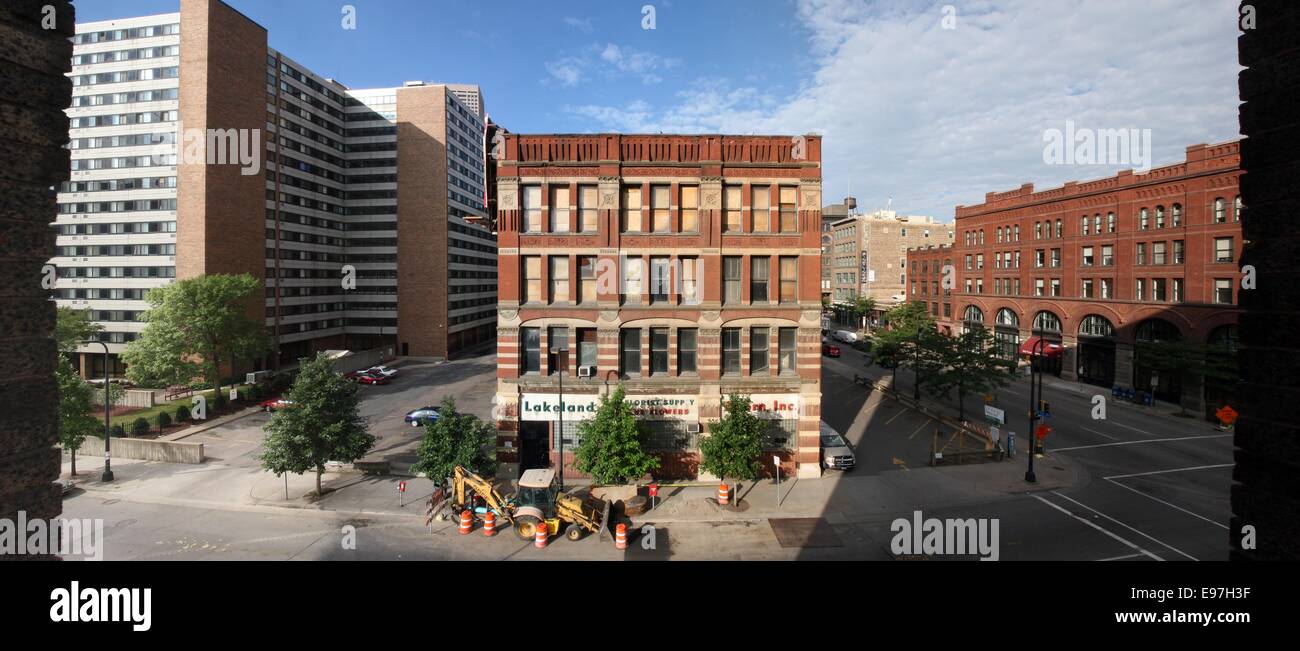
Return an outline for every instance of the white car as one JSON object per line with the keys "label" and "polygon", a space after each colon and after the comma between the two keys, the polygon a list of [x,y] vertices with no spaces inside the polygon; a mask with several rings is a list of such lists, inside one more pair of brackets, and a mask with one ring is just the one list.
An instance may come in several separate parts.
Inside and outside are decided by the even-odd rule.
{"label": "white car", "polygon": [[375,366],[365,370],[364,372],[369,373],[382,375],[384,377],[390,379],[394,378],[398,374],[397,370],[387,366],[379,365],[380,366]]}
{"label": "white car", "polygon": [[846,330],[837,330],[832,333],[832,337],[837,340],[846,343],[852,343],[858,340],[857,334]]}

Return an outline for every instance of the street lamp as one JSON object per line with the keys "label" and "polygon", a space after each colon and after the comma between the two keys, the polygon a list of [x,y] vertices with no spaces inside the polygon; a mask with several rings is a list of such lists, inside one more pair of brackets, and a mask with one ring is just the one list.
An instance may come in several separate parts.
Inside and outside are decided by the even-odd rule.
{"label": "street lamp", "polygon": [[564,489],[564,435],[563,422],[564,404],[563,381],[567,368],[567,347],[551,349],[554,362],[553,366],[559,379],[559,399],[557,439],[558,443],[558,466],[559,488],[562,493]]}
{"label": "street lamp", "polygon": [[920,374],[919,359],[921,347],[921,339],[924,327],[918,325],[917,332],[917,337],[915,354],[914,359],[914,400],[919,402],[920,398],[919,384],[920,378]]}
{"label": "street lamp", "polygon": [[109,358],[109,350],[106,342],[98,340],[89,340],[80,342],[85,345],[94,344],[101,344],[104,348],[104,385],[103,389],[104,415],[104,448],[105,452],[104,469],[100,481],[107,482],[113,481],[114,477],[111,466],[110,444],[111,440],[110,417]]}
{"label": "street lamp", "polygon": [[[1036,476],[1034,468],[1034,455],[1036,447],[1036,440],[1035,425],[1037,418],[1037,410],[1042,394],[1041,384],[1042,370],[1041,366],[1042,362],[1041,357],[1046,341],[1040,336],[1031,348],[1030,385],[1029,399],[1030,403],[1028,440],[1029,444],[1028,466],[1024,481],[1031,483],[1036,483]],[[1034,378],[1035,366],[1039,375],[1038,388],[1038,399],[1035,401],[1035,382]]]}

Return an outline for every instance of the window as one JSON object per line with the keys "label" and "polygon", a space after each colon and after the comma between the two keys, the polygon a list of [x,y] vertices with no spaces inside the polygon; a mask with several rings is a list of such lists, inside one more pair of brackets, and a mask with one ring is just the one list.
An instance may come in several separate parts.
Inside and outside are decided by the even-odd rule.
{"label": "window", "polygon": [[643,260],[640,258],[626,258],[624,266],[624,286],[623,290],[625,302],[639,302],[642,291],[643,267]]}
{"label": "window", "polygon": [[1019,226],[1018,224],[1014,226],[1014,239],[1017,243],[1020,239],[1020,231]]}
{"label": "window", "polygon": [[1215,293],[1215,302],[1222,304],[1232,304],[1232,279],[1215,279],[1214,283]]}
{"label": "window", "polygon": [[1152,300],[1158,302],[1163,302],[1167,300],[1166,289],[1166,280],[1162,278],[1158,278],[1151,281],[1152,287]]}
{"label": "window", "polygon": [[594,256],[584,256],[579,258],[580,281],[579,292],[577,298],[577,302],[593,302],[597,300],[596,259]]}
{"label": "window", "polygon": [[521,360],[523,373],[538,373],[540,370],[540,329],[535,327],[520,328],[521,336],[522,357]]}
{"label": "window", "polygon": [[569,261],[567,256],[550,256],[550,294],[549,298],[551,303],[564,302],[569,301]]}
{"label": "window", "polygon": [[995,230],[996,242],[1001,244],[1003,241],[1003,232],[1001,227],[997,227]]}
{"label": "window", "polygon": [[1184,262],[1185,244],[1183,240],[1177,240],[1173,242],[1173,264],[1181,264]]}
{"label": "window", "polygon": [[1035,279],[1035,296],[1044,296],[1045,282],[1043,278]]}
{"label": "window", "polygon": [[1088,215],[1083,215],[1080,219],[1080,229],[1081,235],[1089,235],[1089,229],[1090,223]]}
{"label": "window", "polygon": [[669,328],[650,328],[651,350],[650,371],[651,375],[668,374],[668,352]]}
{"label": "window", "polygon": [[597,331],[595,328],[583,328],[577,330],[578,342],[578,361],[579,365],[589,367],[594,369],[597,365],[598,354]]}
{"label": "window", "polygon": [[724,196],[724,208],[725,212],[723,230],[725,232],[739,233],[743,230],[742,211],[742,188],[739,186],[726,186]]}
{"label": "window", "polygon": [[779,188],[779,224],[780,232],[785,233],[790,233],[797,232],[797,206],[796,202],[797,190],[795,187],[784,186]]}
{"label": "window", "polygon": [[793,374],[797,372],[797,328],[780,328],[778,335],[778,348],[779,352],[778,363],[778,374]]}
{"label": "window", "polygon": [[1102,218],[1100,213],[1094,214],[1093,223],[1093,230],[1095,234],[1102,234]]}
{"label": "window", "polygon": [[984,257],[982,253],[980,254],[976,254],[975,264],[977,270],[982,270],[984,267]]}
{"label": "window", "polygon": [[722,331],[722,374],[739,374],[741,369],[740,352],[741,352],[740,337],[740,328],[724,328]]}
{"label": "window", "polygon": [[669,257],[656,256],[651,258],[650,300],[651,304],[667,302],[669,297],[669,289],[671,281]]}
{"label": "window", "polygon": [[751,269],[750,280],[751,284],[750,299],[751,303],[769,302],[769,269],[770,259],[766,257],[756,257],[751,257]]}
{"label": "window", "polygon": [[1084,246],[1081,253],[1083,267],[1084,266],[1093,266],[1094,262],[1093,246]]}
{"label": "window", "polygon": [[541,233],[542,225],[541,200],[541,186],[524,186],[522,194],[524,218],[523,222],[524,232],[529,233]]}
{"label": "window", "polygon": [[548,332],[548,374],[554,374],[561,371],[569,371],[569,360],[568,327],[551,327]]}
{"label": "window", "polygon": [[1175,278],[1172,282],[1172,298],[1173,302],[1181,302],[1184,300],[1183,295],[1183,280],[1180,278]]}
{"label": "window", "polygon": [[1035,251],[1035,268],[1041,268],[1045,266],[1045,260],[1046,250],[1040,249]]}
{"label": "window", "polygon": [[690,233],[698,232],[699,228],[698,216],[699,196],[699,186],[680,186],[680,193],[679,206],[681,222],[681,232]]}
{"label": "window", "polygon": [[1109,299],[1113,298],[1113,281],[1110,279],[1100,279],[1100,298],[1105,299]]}
{"label": "window", "polygon": [[699,259],[695,257],[684,257],[679,259],[681,272],[682,302],[688,305],[696,305],[700,303],[699,286]]}
{"label": "window", "polygon": [[653,233],[664,233],[671,232],[670,203],[670,187],[663,185],[651,186],[651,212]]}
{"label": "window", "polygon": [[639,375],[641,371],[641,330],[633,328],[620,330],[620,373],[625,376]]}
{"label": "window", "polygon": [[1176,203],[1171,206],[1171,225],[1178,228],[1181,224],[1182,214],[1182,208],[1181,204]]}
{"label": "window", "polygon": [[550,232],[565,233],[570,231],[569,212],[569,188],[562,186],[550,186],[549,209]]}
{"label": "window", "polygon": [[643,228],[641,211],[642,205],[641,187],[624,187],[622,201],[622,232],[642,232]]}
{"label": "window", "polygon": [[1081,297],[1086,298],[1093,298],[1094,281],[1091,279],[1083,279],[1082,282],[1081,293]]}
{"label": "window", "polygon": [[780,303],[797,303],[797,265],[798,259],[794,257],[779,257],[779,277],[780,281],[779,296]]}
{"label": "window", "polygon": [[1035,239],[1042,239],[1043,231],[1041,222],[1035,222]]}
{"label": "window", "polygon": [[1147,230],[1149,227],[1149,214],[1147,208],[1141,208],[1139,215],[1139,230]]}
{"label": "window", "polygon": [[769,337],[769,328],[763,327],[751,328],[750,337],[750,375],[767,374],[769,369],[770,344]]}
{"label": "window", "polygon": [[1136,243],[1136,265],[1146,265],[1146,243]]}
{"label": "window", "polygon": [[1135,300],[1144,300],[1145,292],[1145,280],[1140,278],[1135,280]]}
{"label": "window", "polygon": [[758,233],[766,233],[771,231],[770,192],[769,186],[751,186],[751,195],[752,231]]}
{"label": "window", "polygon": [[1051,249],[1051,266],[1055,268],[1061,267],[1062,261],[1062,250],[1058,248],[1059,249]]}
{"label": "window", "polygon": [[525,256],[523,259],[524,280],[522,302],[527,303],[541,301],[541,260],[540,256]]}
{"label": "window", "polygon": [[678,329],[678,374],[697,373],[697,329]]}
{"label": "window", "polygon": [[965,254],[965,270],[972,270],[972,254]]}
{"label": "window", "polygon": [[1164,206],[1158,206],[1156,207],[1155,220],[1155,226],[1157,229],[1161,229],[1165,228],[1165,210]]}
{"label": "window", "polygon": [[1222,198],[1215,198],[1213,206],[1213,217],[1214,223],[1226,223],[1226,217],[1225,200]]}
{"label": "window", "polygon": [[580,231],[586,233],[595,233],[598,229],[598,187],[589,185],[579,186]]}
{"label": "window", "polygon": [[737,255],[723,258],[724,294],[723,300],[724,304],[739,304],[742,299],[742,258]]}
{"label": "window", "polygon": [[1161,265],[1166,264],[1166,252],[1167,242],[1156,242],[1152,244],[1152,263],[1156,265]]}
{"label": "window", "polygon": [[1059,238],[1063,237],[1063,221],[1058,218],[1055,223],[1055,237]]}
{"label": "window", "polygon": [[1234,216],[1234,222],[1240,221],[1243,206],[1241,197],[1237,196],[1234,200],[1233,214]]}
{"label": "window", "polygon": [[1223,237],[1214,239],[1215,247],[1215,263],[1228,262],[1232,262],[1233,258],[1233,238],[1229,237]]}
{"label": "window", "polygon": [[1113,245],[1103,245],[1101,248],[1101,266],[1113,266]]}
{"label": "window", "polygon": [[1107,230],[1110,234],[1116,232],[1116,216],[1114,212],[1108,212],[1107,217]]}
{"label": "window", "polygon": [[1051,296],[1056,297],[1062,296],[1061,289],[1061,279],[1051,279]]}

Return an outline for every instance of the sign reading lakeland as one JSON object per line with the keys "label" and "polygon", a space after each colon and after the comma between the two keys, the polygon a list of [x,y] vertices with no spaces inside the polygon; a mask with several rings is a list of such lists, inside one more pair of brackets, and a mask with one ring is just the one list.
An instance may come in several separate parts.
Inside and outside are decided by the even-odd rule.
{"label": "sign reading lakeland", "polygon": [[574,422],[593,418],[599,406],[600,396],[593,394],[579,394],[565,395],[562,403],[557,394],[522,394],[520,404],[520,416],[523,421],[558,421],[562,412],[565,420]]}

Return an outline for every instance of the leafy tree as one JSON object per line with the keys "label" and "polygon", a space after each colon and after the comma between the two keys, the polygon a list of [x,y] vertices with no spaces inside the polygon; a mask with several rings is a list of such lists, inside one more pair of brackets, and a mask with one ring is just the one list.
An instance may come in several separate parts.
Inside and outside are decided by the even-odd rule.
{"label": "leafy tree", "polygon": [[[1228,384],[1237,380],[1238,374],[1235,354],[1220,346],[1208,346],[1204,344],[1183,340],[1138,343],[1138,352],[1143,363],[1160,374],[1179,378],[1199,376],[1207,382],[1218,384]],[[1180,401],[1180,414],[1187,415],[1186,406]]]}
{"label": "leafy tree", "polygon": [[891,331],[900,333],[904,337],[914,337],[918,327],[933,327],[934,321],[924,302],[915,301],[902,304],[891,309],[885,313],[885,321]]}
{"label": "leafy tree", "polygon": [[859,295],[855,299],[852,309],[853,313],[860,319],[871,314],[875,310],[876,304],[875,297]]}
{"label": "leafy tree", "polygon": [[122,357],[128,365],[128,375],[133,382],[146,385],[185,384],[195,377],[203,377],[208,385],[217,390],[217,407],[223,400],[220,368],[222,362],[235,358],[249,359],[261,356],[269,350],[269,342],[262,319],[250,316],[246,306],[263,292],[262,283],[249,274],[233,275],[216,274],[187,279],[150,290],[145,297],[151,308],[140,317],[147,325],[140,337],[128,345]]}
{"label": "leafy tree", "polygon": [[904,351],[902,345],[894,338],[888,337],[883,333],[878,338],[873,348],[873,358],[876,364],[882,368],[890,370],[892,379],[891,386],[897,387],[896,370],[901,364],[901,359]]}
{"label": "leafy tree", "polygon": [[891,309],[884,315],[889,328],[876,334],[876,346],[885,346],[889,354],[887,361],[895,366],[881,366],[894,369],[896,387],[896,368],[903,365],[913,369],[919,383],[924,383],[924,378],[936,371],[941,363],[935,351],[944,343],[937,338],[944,338],[935,328],[933,319],[923,302],[909,302]]}
{"label": "leafy tree", "polygon": [[133,421],[131,430],[132,436],[140,437],[148,434],[150,427],[148,420],[140,416]]}
{"label": "leafy tree", "polygon": [[997,357],[989,331],[981,327],[968,328],[958,337],[948,337],[937,333],[926,341],[926,346],[932,350],[937,363],[922,383],[930,390],[947,398],[952,391],[956,390],[959,406],[959,419],[964,419],[964,398],[971,393],[983,394],[1010,383],[1007,368],[1011,363]]}
{"label": "leafy tree", "polygon": [[700,438],[701,469],[726,481],[727,477],[737,480],[754,480],[761,468],[759,458],[762,453],[764,427],[762,421],[750,411],[751,401],[748,396],[730,394],[724,404],[724,414],[723,419],[709,422],[709,435]]}
{"label": "leafy tree", "polygon": [[92,415],[93,407],[93,387],[82,379],[67,359],[61,357],[56,368],[56,378],[58,389],[58,427],[60,445],[71,453],[71,474],[76,477],[76,454],[86,438],[102,432],[103,423]]}
{"label": "leafy tree", "polygon": [[417,463],[412,466],[413,471],[424,474],[431,480],[438,482],[452,475],[456,466],[462,466],[477,474],[487,474],[493,470],[494,461],[488,451],[495,441],[495,431],[493,426],[480,420],[476,415],[460,413],[452,397],[448,396],[442,400],[437,419],[426,423],[422,440],[417,450]]}
{"label": "leafy tree", "polygon": [[76,309],[66,306],[58,306],[57,311],[57,317],[54,337],[59,351],[63,353],[73,353],[80,342],[95,339],[103,327],[90,319],[90,309]]}
{"label": "leafy tree", "polygon": [[371,450],[375,442],[358,410],[358,386],[334,371],[331,361],[322,354],[304,363],[286,398],[293,403],[290,407],[278,410],[264,428],[268,433],[263,442],[263,451],[260,457],[262,467],[279,475],[288,472],[299,474],[314,469],[316,473],[316,493],[322,495],[322,477],[327,461],[350,463],[361,458]]}
{"label": "leafy tree", "polygon": [[620,385],[613,393],[602,397],[593,419],[581,422],[578,428],[580,439],[575,455],[577,470],[590,475],[599,484],[625,484],[644,476],[647,472],[659,468],[661,464],[659,459],[644,452],[636,420],[631,408],[624,400],[625,392]]}

